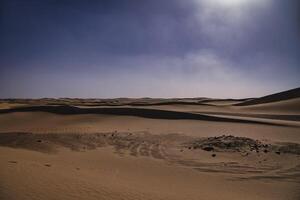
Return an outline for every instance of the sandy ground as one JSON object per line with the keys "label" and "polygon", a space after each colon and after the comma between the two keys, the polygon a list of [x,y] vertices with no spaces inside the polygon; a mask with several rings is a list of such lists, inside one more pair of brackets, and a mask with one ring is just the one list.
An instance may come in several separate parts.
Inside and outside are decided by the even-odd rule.
{"label": "sandy ground", "polygon": [[[234,105],[248,100],[229,100],[185,99],[175,100],[147,99],[87,100],[55,100],[48,99],[38,100],[7,100],[0,103],[0,199],[14,200],[95,199],[199,199],[207,200],[222,199],[226,200],[245,199],[296,200],[300,199],[300,139],[299,98],[283,99],[271,101],[269,97],[250,102],[243,106]],[[78,109],[70,109],[75,103]]]}

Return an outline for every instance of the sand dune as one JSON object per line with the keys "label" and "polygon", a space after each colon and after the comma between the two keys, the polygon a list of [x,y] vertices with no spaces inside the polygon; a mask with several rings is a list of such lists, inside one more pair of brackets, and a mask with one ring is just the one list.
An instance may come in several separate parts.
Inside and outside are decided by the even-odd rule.
{"label": "sand dune", "polygon": [[272,119],[282,120],[293,121],[300,121],[300,115],[286,114],[268,114],[250,113],[237,113],[219,112],[200,112],[204,114],[219,115],[233,116],[250,117],[255,118]]}
{"label": "sand dune", "polygon": [[295,98],[293,99],[292,99],[280,101],[269,103],[262,104],[258,104],[247,106],[243,106],[239,109],[249,112],[264,113],[291,114],[299,114],[300,112],[300,98]]}
{"label": "sand dune", "polygon": [[[62,198],[67,199],[77,199],[81,198],[92,199],[102,198],[111,199],[183,199],[187,197],[191,199],[217,199],[221,193],[223,199],[238,199],[243,198],[243,191],[247,191],[249,196],[244,199],[283,199],[287,197],[291,199],[296,199],[298,194],[296,188],[299,183],[299,164],[294,162],[300,152],[300,144],[285,143],[270,144],[247,138],[228,136],[201,138],[195,138],[177,134],[165,135],[152,135],[148,133],[138,134],[109,132],[111,133],[83,134],[59,134],[5,133],[0,134],[0,145],[10,147],[6,148],[0,148],[6,154],[1,154],[1,184],[13,184],[10,194],[6,189],[2,194],[7,199],[17,199],[21,197],[25,199],[37,198],[48,199]],[[44,153],[40,154],[24,150],[14,150],[10,148],[23,148]],[[29,183],[20,172],[25,173],[32,176]],[[280,194],[273,191],[274,187],[283,190]],[[7,176],[16,169],[19,169],[10,176]],[[179,194],[172,192],[175,187]],[[172,188],[168,185],[172,179]],[[60,147],[71,149],[71,152]],[[268,187],[263,183],[269,182]],[[47,193],[47,197],[40,194]],[[64,186],[68,182],[68,187]],[[229,191],[237,191],[233,193]]]}
{"label": "sand dune", "polygon": [[276,102],[281,101],[297,98],[300,98],[300,88],[297,88],[290,90],[274,94],[268,95],[263,97],[250,100],[246,101],[245,101],[241,103],[236,104],[236,106],[244,106],[260,104]]}
{"label": "sand dune", "polygon": [[[59,154],[50,155],[33,151],[11,149],[1,147],[0,151],[6,154],[0,154],[0,161],[1,191],[0,196],[4,199],[22,199],[26,200],[39,199],[65,199],[69,200],[78,199],[110,199],[114,200],[125,199],[140,199],[153,200],[160,199],[179,200],[188,198],[193,200],[200,199],[209,199],[218,200],[222,195],[222,199],[244,199],[248,200],[255,199],[261,200],[270,199],[297,199],[298,196],[296,192],[298,184],[294,182],[282,180],[277,181],[272,179],[260,181],[259,179],[250,179],[246,181],[242,179],[234,178],[238,175],[232,175],[230,180],[225,174],[217,173],[202,172],[188,168],[180,168],[174,165],[169,165],[162,161],[158,160],[153,160],[148,157],[122,156],[116,156],[109,148],[105,148],[84,152],[73,152],[61,150]],[[205,156],[207,158],[206,162],[217,162],[219,154],[215,159],[209,155]]]}
{"label": "sand dune", "polygon": [[[278,179],[287,179],[296,182],[300,182],[299,166],[295,164],[291,166],[280,159],[278,163],[268,162],[268,165],[258,164],[252,161],[236,162],[226,162],[226,158],[223,163],[206,163],[204,158],[200,158],[195,154],[208,154],[210,151],[212,157],[228,155],[230,157],[233,152],[235,156],[250,157],[255,160],[260,160],[259,157],[263,155],[265,160],[277,157],[283,156],[287,159],[295,159],[300,153],[300,144],[294,143],[278,143],[270,144],[261,141],[243,137],[225,136],[202,138],[194,138],[178,134],[162,135],[154,135],[147,133],[139,134],[110,132],[112,133],[76,134],[50,133],[46,134],[18,133],[2,133],[0,136],[0,145],[15,148],[23,148],[47,153],[54,152],[60,147],[64,147],[76,151],[83,151],[110,146],[114,148],[115,153],[121,156],[128,155],[138,157],[148,157],[176,164],[181,167],[195,169],[202,172],[226,173],[243,175],[246,173],[249,178],[253,177],[258,178],[265,179],[272,174]],[[284,173],[287,166],[290,170],[289,173]],[[244,179],[244,176],[239,177]],[[192,161],[189,159],[193,157]]]}
{"label": "sand dune", "polygon": [[300,117],[298,89],[260,98],[244,99],[220,99],[198,98],[158,99],[145,98],[139,99],[124,98],[114,99],[14,99],[0,100],[0,199],[9,200],[46,200],[63,199],[70,200],[85,199],[89,200],[98,199],[116,200],[161,199],[180,200],[184,199],[199,200],[233,200],[237,199],[278,200],[298,200],[300,196],[299,190],[300,182]]}
{"label": "sand dune", "polygon": [[117,107],[111,108],[108,107],[104,108],[81,108],[70,106],[34,106],[32,107],[23,107],[8,109],[4,109],[0,110],[0,113],[5,114],[3,113],[24,112],[45,112],[59,114],[67,115],[86,114],[94,114],[117,115],[134,116],[147,118],[158,119],[183,120],[194,120],[213,121],[217,122],[248,123],[266,124],[275,125],[281,125],[269,122],[264,122],[252,120],[237,119],[220,117],[216,117],[207,115],[184,112],[181,112],[164,110],[141,108],[121,107],[115,108]]}

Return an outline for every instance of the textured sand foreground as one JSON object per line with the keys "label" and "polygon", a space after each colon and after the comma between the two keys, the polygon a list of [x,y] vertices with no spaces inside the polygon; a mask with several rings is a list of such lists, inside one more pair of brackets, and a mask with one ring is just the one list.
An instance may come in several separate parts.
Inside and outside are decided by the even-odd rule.
{"label": "textured sand foreground", "polygon": [[298,89],[285,92],[255,99],[225,100],[201,98],[189,99],[108,99],[104,100],[92,99],[78,99],[2,100],[0,104],[0,199],[31,199],[109,199],[201,199],[206,200],[229,199],[300,200],[300,93]]}

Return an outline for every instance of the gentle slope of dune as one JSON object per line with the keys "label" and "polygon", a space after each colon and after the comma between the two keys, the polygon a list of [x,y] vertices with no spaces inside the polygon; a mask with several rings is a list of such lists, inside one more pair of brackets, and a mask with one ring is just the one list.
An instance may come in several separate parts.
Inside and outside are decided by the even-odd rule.
{"label": "gentle slope of dune", "polygon": [[259,98],[254,99],[240,103],[236,104],[238,106],[243,106],[254,105],[259,104],[270,103],[287,100],[296,98],[300,98],[300,88],[296,88],[291,90],[290,90],[274,94],[269,95]]}

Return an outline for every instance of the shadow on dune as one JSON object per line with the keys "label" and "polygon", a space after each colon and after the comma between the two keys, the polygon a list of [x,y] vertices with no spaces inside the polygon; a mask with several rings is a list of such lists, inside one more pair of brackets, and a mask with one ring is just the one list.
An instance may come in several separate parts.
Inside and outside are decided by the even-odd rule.
{"label": "shadow on dune", "polygon": [[45,105],[58,106],[65,106],[69,105],[76,106],[84,106],[88,107],[103,106],[109,106],[113,107],[124,106],[151,106],[176,105],[184,105],[209,106],[215,106],[215,105],[199,102],[194,102],[176,101],[168,101],[164,102],[138,102],[120,103],[110,103],[106,102],[96,103],[75,103],[71,104],[63,103],[48,103]]}
{"label": "shadow on dune", "polygon": [[0,110],[0,114],[8,113],[21,112],[45,112],[64,115],[90,114],[102,114],[109,115],[130,116],[134,116],[146,118],[157,119],[180,120],[200,120],[218,122],[246,123],[259,124],[271,125],[282,126],[286,126],[273,123],[256,121],[250,120],[238,119],[234,119],[223,117],[219,117],[211,116],[200,114],[183,112],[162,110],[154,109],[136,108],[124,107],[113,108],[109,107],[103,108],[81,108],[70,106],[33,106],[31,107],[23,107],[7,109]]}
{"label": "shadow on dune", "polygon": [[299,98],[300,96],[300,88],[296,88],[291,90],[290,90],[274,94],[269,95],[262,97],[254,99],[240,103],[235,104],[235,106],[248,106],[252,105],[269,103],[281,101],[297,98]]}
{"label": "shadow on dune", "polygon": [[287,115],[269,114],[257,114],[239,113],[235,113],[217,112],[197,112],[201,114],[213,115],[217,115],[232,116],[249,117],[257,118],[268,119],[282,120],[293,121],[300,121],[300,115]]}
{"label": "shadow on dune", "polygon": [[161,102],[149,103],[135,102],[127,104],[127,105],[134,106],[152,106],[169,105],[197,105],[197,106],[201,105],[208,106],[212,106],[212,105],[200,102],[192,102],[176,101],[169,101],[165,102]]}

